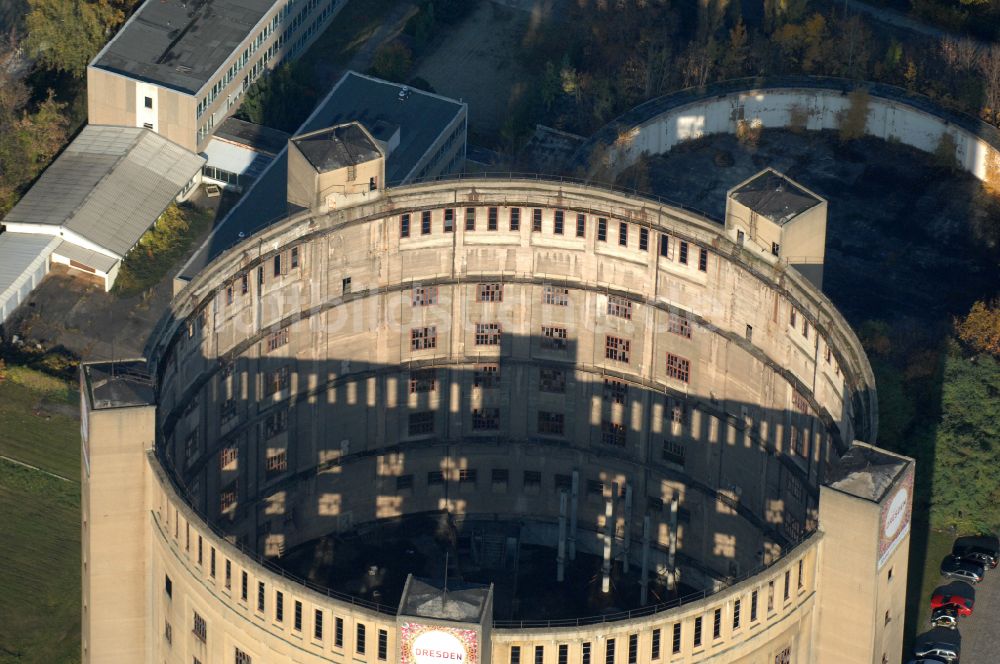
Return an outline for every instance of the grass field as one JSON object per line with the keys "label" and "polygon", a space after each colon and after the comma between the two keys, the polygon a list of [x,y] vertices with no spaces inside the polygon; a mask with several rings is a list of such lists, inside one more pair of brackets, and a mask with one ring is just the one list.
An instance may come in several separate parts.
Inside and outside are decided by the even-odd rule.
{"label": "grass field", "polygon": [[70,415],[78,397],[63,383],[28,370],[14,367],[0,387],[0,454],[72,479],[67,482],[0,459],[0,638],[0,664],[21,664],[78,662],[80,657],[80,506],[78,422]]}

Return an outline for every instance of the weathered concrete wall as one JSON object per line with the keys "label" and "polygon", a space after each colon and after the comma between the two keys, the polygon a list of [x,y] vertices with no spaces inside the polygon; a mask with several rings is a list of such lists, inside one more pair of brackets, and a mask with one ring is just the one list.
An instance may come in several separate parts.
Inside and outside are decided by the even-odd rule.
{"label": "weathered concrete wall", "polygon": [[803,128],[807,130],[837,130],[851,102],[852,90],[866,90],[869,97],[864,133],[887,140],[895,140],[927,152],[934,152],[944,133],[950,134],[956,145],[956,158],[961,167],[979,179],[991,184],[996,175],[994,166],[1000,154],[1000,138],[996,128],[935,106],[930,100],[888,86],[822,78],[761,80],[734,81],[700,91],[688,90],[648,102],[619,118],[600,131],[581,148],[574,159],[576,167],[586,169],[604,145],[610,147],[606,163],[615,173],[633,163],[641,153],[663,154],[682,141],[720,133],[736,133],[738,122],[760,123],[763,128]]}

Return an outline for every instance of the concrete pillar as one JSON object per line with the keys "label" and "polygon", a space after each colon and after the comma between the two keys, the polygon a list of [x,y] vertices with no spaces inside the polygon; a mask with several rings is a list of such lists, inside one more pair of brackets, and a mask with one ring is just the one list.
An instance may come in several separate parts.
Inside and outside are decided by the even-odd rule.
{"label": "concrete pillar", "polygon": [[670,519],[668,541],[668,590],[674,590],[676,587],[676,555],[677,535],[678,509],[679,505],[677,496],[674,494],[670,507]]}
{"label": "concrete pillar", "polygon": [[650,529],[651,531],[650,517],[646,514],[643,518],[643,534],[641,558],[641,566],[640,585],[641,589],[640,600],[640,605],[645,605],[648,600],[649,550],[650,552]]}
{"label": "concrete pillar", "polygon": [[569,534],[568,538],[569,560],[573,561],[576,557],[576,540],[578,513],[579,475],[579,471],[575,470],[572,473],[570,504]]}
{"label": "concrete pillar", "polygon": [[604,546],[602,568],[602,592],[607,594],[610,590],[610,580],[612,549],[612,543],[614,535],[614,528],[613,519],[614,513],[613,498],[606,498],[605,521]]}
{"label": "concrete pillar", "polygon": [[626,484],[625,489],[625,504],[623,518],[624,531],[623,552],[623,571],[627,574],[630,568],[629,559],[630,554],[631,532],[632,493],[632,484]]}
{"label": "concrete pillar", "polygon": [[563,489],[560,493],[560,506],[557,557],[557,582],[564,582],[566,551],[567,517],[567,493]]}

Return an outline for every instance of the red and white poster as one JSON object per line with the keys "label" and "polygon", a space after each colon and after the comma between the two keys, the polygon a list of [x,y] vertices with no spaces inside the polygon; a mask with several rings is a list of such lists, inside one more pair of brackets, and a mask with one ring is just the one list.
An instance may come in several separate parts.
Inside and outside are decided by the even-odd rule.
{"label": "red and white poster", "polygon": [[904,477],[900,479],[890,498],[883,503],[880,516],[879,553],[878,567],[880,570],[890,556],[909,531],[911,518],[914,477],[914,466],[910,464]]}
{"label": "red and white poster", "polygon": [[465,629],[406,622],[401,625],[400,641],[401,645],[400,664],[478,664],[479,654],[477,630]]}

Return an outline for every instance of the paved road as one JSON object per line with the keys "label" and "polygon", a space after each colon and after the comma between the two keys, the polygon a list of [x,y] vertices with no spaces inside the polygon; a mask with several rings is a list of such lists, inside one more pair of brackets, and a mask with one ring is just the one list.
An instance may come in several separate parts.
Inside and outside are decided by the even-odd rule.
{"label": "paved road", "polygon": [[961,621],[959,628],[962,639],[961,663],[966,664],[994,664],[1000,660],[1000,633],[997,629],[997,623],[1000,618],[1000,568],[987,572],[986,579],[976,587],[976,602],[973,615]]}
{"label": "paved road", "polygon": [[[958,637],[961,647],[961,664],[995,664],[1000,661],[1000,632],[996,627],[1000,611],[1000,568],[987,572],[986,579],[974,588],[975,605],[973,615],[966,618],[960,618]],[[934,631],[943,640],[952,642],[955,638],[955,633],[942,627]],[[936,638],[927,632],[930,625],[923,625],[919,631],[917,642]],[[960,588],[965,587],[961,582],[947,582],[942,578],[940,587],[955,588],[957,592],[961,592]],[[929,602],[929,597],[924,599]]]}
{"label": "paved road", "polygon": [[[967,38],[977,42],[982,46],[989,46],[983,42],[967,37],[946,31],[919,21],[897,11],[881,7],[874,6],[860,0],[842,0],[852,11],[866,14],[878,21],[892,26],[937,39],[945,37],[951,37],[957,39]],[[841,0],[834,0],[835,4]]]}

